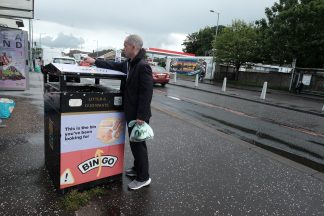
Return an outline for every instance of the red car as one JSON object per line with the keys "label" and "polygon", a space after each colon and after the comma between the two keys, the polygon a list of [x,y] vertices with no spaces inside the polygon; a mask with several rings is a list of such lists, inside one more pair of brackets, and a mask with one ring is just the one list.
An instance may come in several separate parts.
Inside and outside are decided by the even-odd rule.
{"label": "red car", "polygon": [[166,71],[167,70],[160,66],[151,66],[152,69],[153,81],[154,84],[159,83],[163,86],[165,86],[165,84],[169,83],[170,77],[170,73]]}

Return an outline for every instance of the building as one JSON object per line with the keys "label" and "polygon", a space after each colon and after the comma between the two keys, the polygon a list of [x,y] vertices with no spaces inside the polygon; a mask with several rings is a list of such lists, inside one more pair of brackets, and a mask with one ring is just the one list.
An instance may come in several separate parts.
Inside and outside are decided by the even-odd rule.
{"label": "building", "polygon": [[194,54],[168,50],[156,48],[147,48],[146,50],[147,58],[148,62],[155,64],[161,64],[159,65],[164,66],[166,65],[167,57],[193,57],[196,55]]}

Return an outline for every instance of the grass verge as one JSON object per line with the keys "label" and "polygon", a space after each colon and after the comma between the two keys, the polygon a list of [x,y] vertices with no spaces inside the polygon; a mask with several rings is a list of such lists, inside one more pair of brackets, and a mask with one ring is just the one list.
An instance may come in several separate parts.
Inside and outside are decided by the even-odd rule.
{"label": "grass verge", "polygon": [[73,190],[65,195],[62,199],[61,202],[63,208],[69,211],[73,211],[77,210],[81,207],[86,205],[93,197],[96,197],[101,195],[105,195],[107,192],[104,188],[100,187],[96,187],[89,190],[84,191],[80,192],[77,190]]}

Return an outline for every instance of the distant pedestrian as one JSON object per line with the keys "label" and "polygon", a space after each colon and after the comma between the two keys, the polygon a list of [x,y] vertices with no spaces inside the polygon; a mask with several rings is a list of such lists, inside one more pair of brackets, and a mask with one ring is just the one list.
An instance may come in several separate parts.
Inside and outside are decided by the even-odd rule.
{"label": "distant pedestrian", "polygon": [[[96,65],[98,67],[117,70],[127,74],[126,85],[124,95],[124,107],[127,124],[132,120],[136,120],[138,124],[143,124],[144,121],[148,123],[151,116],[151,110],[150,106],[153,92],[153,85],[152,70],[148,63],[144,60],[145,56],[145,49],[142,48],[143,42],[141,38],[137,35],[129,35],[124,42],[124,51],[128,60],[123,62],[109,62],[101,60],[96,60],[90,57],[87,57],[83,60],[88,63]],[[127,186],[131,189],[135,190],[151,184],[151,179],[149,176],[149,166],[147,146],[145,141],[143,142],[130,142],[131,151],[134,157],[134,166],[126,171],[126,176],[137,177]],[[128,128],[128,133],[131,134],[132,128]]]}

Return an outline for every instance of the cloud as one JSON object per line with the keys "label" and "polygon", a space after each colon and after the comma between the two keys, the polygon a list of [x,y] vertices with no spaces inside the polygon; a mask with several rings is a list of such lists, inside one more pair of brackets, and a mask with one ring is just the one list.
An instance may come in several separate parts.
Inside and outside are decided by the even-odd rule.
{"label": "cloud", "polygon": [[156,34],[150,33],[152,34],[147,34],[143,32],[144,41],[147,48],[150,47],[166,49],[177,51],[182,51],[182,47],[181,45],[186,37],[186,35],[184,34],[178,33],[160,34]]}
{"label": "cloud", "polygon": [[76,48],[85,43],[85,40],[81,37],[77,37],[71,34],[69,35],[65,35],[64,33],[60,32],[56,38],[54,38],[51,36],[46,36],[42,38],[42,45],[50,47],[63,48]]}
{"label": "cloud", "polygon": [[[156,47],[158,48],[182,50],[183,36],[197,31],[207,26],[215,26],[217,22],[217,15],[214,13],[210,13],[210,9],[220,12],[219,21],[220,25],[230,25],[234,19],[242,19],[248,22],[256,20],[264,17],[264,8],[272,6],[276,0],[247,0],[243,1],[231,0],[226,1],[204,0],[199,1],[171,0],[158,1],[146,0],[121,0],[117,1],[97,0],[93,2],[82,0],[56,0],[56,1],[44,0],[35,2],[35,17],[38,21],[34,22],[35,39],[38,39],[38,35],[46,33],[48,45],[54,46],[74,48],[82,46],[86,50],[96,50],[98,40],[98,48],[101,49],[108,47],[113,48],[122,48],[124,38],[129,34],[139,34],[144,38],[144,47]],[[70,38],[59,36],[62,32]]]}

